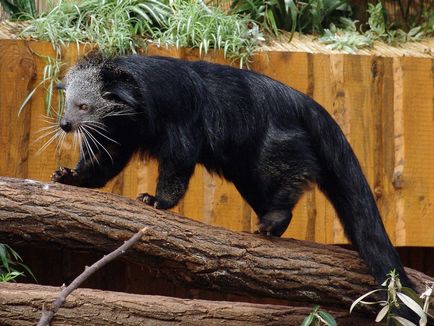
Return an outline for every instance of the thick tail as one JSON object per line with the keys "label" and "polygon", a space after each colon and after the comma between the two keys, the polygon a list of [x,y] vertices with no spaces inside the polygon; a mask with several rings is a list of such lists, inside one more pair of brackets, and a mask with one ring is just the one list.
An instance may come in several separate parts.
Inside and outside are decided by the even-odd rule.
{"label": "thick tail", "polygon": [[311,135],[320,164],[323,169],[317,181],[320,188],[330,200],[336,211],[343,225],[346,234],[358,251],[361,257],[365,261],[376,280],[380,284],[386,279],[386,275],[394,268],[399,275],[403,286],[413,287],[404,270],[398,254],[387,235],[372,193],[358,161],[351,147],[340,128],[328,113],[316,103],[312,103],[312,106],[300,115],[305,127]]}

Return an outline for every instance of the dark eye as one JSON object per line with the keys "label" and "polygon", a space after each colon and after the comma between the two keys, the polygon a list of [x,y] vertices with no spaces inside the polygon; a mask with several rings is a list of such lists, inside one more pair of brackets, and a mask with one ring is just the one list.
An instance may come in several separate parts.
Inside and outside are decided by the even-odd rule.
{"label": "dark eye", "polygon": [[80,104],[82,105],[79,105],[79,110],[83,111],[87,111],[89,109],[88,105],[84,104]]}

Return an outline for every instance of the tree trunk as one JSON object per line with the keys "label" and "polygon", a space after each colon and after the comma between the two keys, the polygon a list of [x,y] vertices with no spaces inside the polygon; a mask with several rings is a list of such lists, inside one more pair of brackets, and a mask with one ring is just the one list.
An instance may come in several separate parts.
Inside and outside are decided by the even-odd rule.
{"label": "tree trunk", "polygon": [[[374,280],[356,253],[339,247],[289,239],[272,238],[251,234],[234,232],[194,221],[166,211],[156,210],[139,202],[116,195],[88,189],[9,178],[0,178],[0,243],[22,240],[31,243],[57,244],[71,248],[84,248],[108,253],[143,227],[148,227],[148,233],[125,254],[124,258],[143,264],[175,283],[192,288],[206,289],[252,297],[284,299],[294,305],[319,303],[323,308],[331,307],[347,309],[356,298],[376,287]],[[410,278],[422,289],[423,280],[433,280],[422,273],[407,269]]]}
{"label": "tree trunk", "polygon": [[[253,304],[249,303],[237,303],[231,302],[181,299],[159,296],[138,295],[115,292],[86,289],[78,289],[69,296],[66,302],[55,315],[51,325],[68,325],[73,326],[96,325],[196,325],[300,325],[303,319],[311,312],[311,308]],[[35,285],[7,283],[0,283],[0,324],[15,326],[34,325],[41,315],[41,309],[50,305],[60,290],[54,287]],[[359,317],[349,319],[347,312],[328,311],[333,314],[339,325],[370,325],[370,320]]]}

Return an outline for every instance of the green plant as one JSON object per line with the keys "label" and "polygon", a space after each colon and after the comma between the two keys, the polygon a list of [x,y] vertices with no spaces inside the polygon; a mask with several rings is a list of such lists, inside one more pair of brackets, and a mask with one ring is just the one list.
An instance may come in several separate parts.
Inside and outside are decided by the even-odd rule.
{"label": "green plant", "polygon": [[297,31],[303,33],[322,33],[325,27],[332,23],[339,24],[339,17],[351,17],[351,7],[347,4],[347,0],[308,0],[304,1],[290,0],[269,0],[265,1],[255,0],[233,0],[231,7],[231,12],[247,15],[257,22],[268,32],[277,35],[280,29],[293,32]]}
{"label": "green plant", "polygon": [[383,16],[388,20],[388,24],[392,25],[407,32],[416,27],[419,26],[425,35],[434,32],[434,1],[427,1],[419,0],[421,1],[409,0],[405,1],[401,0],[396,0],[399,10],[399,19],[392,19],[386,14]]}
{"label": "green plant", "polygon": [[369,16],[367,24],[361,26],[361,29],[366,28],[366,32],[361,33],[357,30],[356,25],[357,21],[353,21],[349,19],[341,18],[341,28],[336,27],[334,24],[331,24],[329,29],[325,29],[320,41],[326,44],[328,48],[335,50],[343,50],[350,53],[354,53],[358,49],[368,47],[372,47],[375,41],[379,40],[390,44],[394,44],[412,41],[416,41],[420,40],[427,35],[425,29],[421,26],[414,27],[407,32],[403,30],[387,24],[386,14],[381,2],[374,4],[368,4],[368,11]]}
{"label": "green plant", "polygon": [[18,270],[20,269],[24,270],[36,280],[33,274],[30,270],[26,265],[22,263],[22,260],[18,253],[12,249],[9,245],[0,243],[0,282],[9,282],[15,280],[19,276],[25,276],[24,272]]}
{"label": "green plant", "polygon": [[316,326],[324,325],[329,326],[337,326],[337,324],[334,318],[328,313],[319,309],[321,308],[317,305],[316,304],[313,308],[312,312],[304,319],[301,325],[302,326],[311,326],[309,325]]}
{"label": "green plant", "polygon": [[186,1],[178,0],[171,3],[171,14],[165,23],[161,31],[155,31],[154,35],[157,39],[159,44],[171,45],[178,47],[191,47],[199,49],[200,54],[206,53],[211,49],[222,49],[225,57],[240,60],[240,67],[248,62],[259,41],[263,40],[261,35],[255,25],[251,20],[234,15],[227,15],[218,8],[206,7],[203,3],[196,1]]}
{"label": "green plant", "polygon": [[381,2],[378,2],[376,5],[368,4],[368,10],[369,17],[368,22],[369,30],[365,34],[374,40],[381,40],[387,43],[392,44],[400,43],[410,41],[416,41],[422,39],[425,34],[421,26],[414,27],[407,32],[399,28],[395,28],[391,25],[388,25],[387,23],[385,11]]}
{"label": "green plant", "polygon": [[[399,313],[400,304],[403,304],[416,313],[420,318],[419,325],[423,326],[427,325],[427,318],[430,298],[434,284],[429,287],[427,285],[427,290],[420,298],[412,289],[401,286],[398,274],[393,269],[387,276],[389,277],[382,283],[383,288],[371,291],[361,296],[354,301],[350,309],[350,313],[358,303],[370,305],[377,304],[383,307],[378,313],[375,321],[378,322],[385,320],[387,325],[391,325],[393,321],[396,322],[400,325],[409,326],[413,326],[414,324],[408,320],[394,313],[394,309]],[[387,296],[386,300],[372,301],[364,301],[365,298],[377,292],[386,292]]]}
{"label": "green plant", "polygon": [[129,52],[134,52],[144,44],[138,36],[142,36],[153,33],[154,27],[161,25],[168,15],[168,8],[162,1],[154,0],[107,0],[103,1],[95,0],[86,0],[81,2],[69,1],[61,1],[44,14],[31,21],[28,27],[23,30],[22,36],[42,40],[48,40],[56,47],[63,46],[68,42],[72,42],[78,45],[84,43],[94,43],[103,54],[110,55],[125,54]]}
{"label": "green plant", "polygon": [[7,14],[9,14],[12,19],[18,19],[31,16],[32,17],[34,17],[36,13],[35,1],[33,0],[11,0],[13,1],[7,0],[0,0],[0,4],[3,8]]}
{"label": "green plant", "polygon": [[333,24],[331,24],[329,29],[325,29],[323,34],[319,40],[326,45],[328,49],[335,50],[341,50],[350,53],[355,53],[357,49],[359,49],[372,46],[373,42],[372,38],[369,37],[358,32],[356,26],[356,22],[349,19],[342,18],[342,24],[346,27],[342,28],[338,28]]}
{"label": "green plant", "polygon": [[13,272],[9,272],[1,274],[0,275],[0,282],[9,282],[14,281],[18,276],[22,276],[25,275],[21,272],[15,271],[11,271]]}

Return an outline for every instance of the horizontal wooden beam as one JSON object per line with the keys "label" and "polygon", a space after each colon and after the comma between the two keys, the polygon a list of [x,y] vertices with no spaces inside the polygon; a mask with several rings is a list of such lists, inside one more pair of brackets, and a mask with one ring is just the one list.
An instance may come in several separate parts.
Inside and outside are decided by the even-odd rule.
{"label": "horizontal wooden beam", "polygon": [[[109,193],[63,185],[2,177],[0,181],[0,242],[21,240],[29,244],[38,243],[56,245],[72,248],[81,248],[108,253],[138,230],[147,227],[147,234],[123,257],[144,265],[172,282],[191,288],[205,289],[253,297],[282,299],[294,303],[317,303],[323,306],[347,309],[353,300],[376,287],[375,282],[356,253],[339,247],[289,239],[271,238],[251,234],[235,232],[197,222],[167,211],[155,210],[137,201]],[[409,276],[422,289],[423,281],[432,279],[422,273],[408,269]]]}
{"label": "horizontal wooden beam", "polygon": [[[59,325],[81,326],[90,324],[96,326],[101,325],[162,325],[166,326],[177,325],[231,325],[235,326],[254,325],[300,325],[304,318],[312,311],[312,307],[292,307],[273,305],[264,305],[248,303],[183,299],[159,296],[139,295],[89,289],[78,289],[68,297],[66,302],[56,314],[51,324],[52,326]],[[40,317],[42,308],[50,305],[60,290],[59,288],[46,286],[14,283],[0,283],[0,324],[18,326],[33,325]],[[327,311],[332,314],[340,325],[370,325],[370,319],[361,317],[349,316],[347,312],[339,311]]]}

